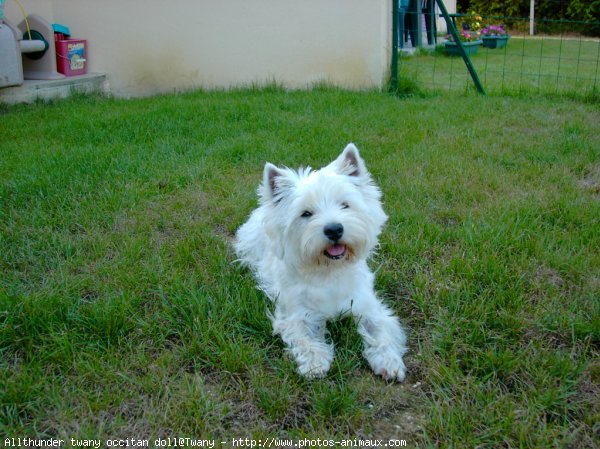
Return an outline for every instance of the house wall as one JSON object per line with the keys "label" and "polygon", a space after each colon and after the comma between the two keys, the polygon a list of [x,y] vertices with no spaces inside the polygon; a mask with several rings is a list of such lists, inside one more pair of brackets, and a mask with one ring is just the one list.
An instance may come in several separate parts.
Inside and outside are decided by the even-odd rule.
{"label": "house wall", "polygon": [[[445,0],[444,3],[448,12],[451,14],[456,13],[457,9],[456,0]],[[437,29],[439,33],[446,33],[447,31],[447,26],[444,18],[442,17],[438,17],[437,22]],[[436,12],[440,13],[439,12],[439,9],[436,8]]]}
{"label": "house wall", "polygon": [[[218,88],[276,81],[290,87],[308,87],[315,83],[326,82],[349,88],[382,87],[388,79],[391,43],[391,0],[124,0],[20,0],[28,13],[38,13],[52,23],[68,25],[74,38],[88,38],[88,71],[108,73],[111,91],[118,96],[139,96],[195,87]],[[16,24],[21,20],[21,14],[14,1],[6,0],[6,17]]]}
{"label": "house wall", "polygon": [[[20,2],[23,6],[27,14],[34,13],[38,14],[52,22],[48,17],[52,16],[53,13],[52,8],[52,1],[26,0],[20,0]],[[5,8],[5,15],[6,19],[10,20],[15,26],[23,20],[23,15],[17,5],[17,2],[13,0],[5,0],[4,4]]]}

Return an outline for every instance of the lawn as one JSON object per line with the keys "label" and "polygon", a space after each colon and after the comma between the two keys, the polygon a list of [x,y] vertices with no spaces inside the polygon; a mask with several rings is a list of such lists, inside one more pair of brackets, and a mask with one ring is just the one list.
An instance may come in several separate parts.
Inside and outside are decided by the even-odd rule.
{"label": "lawn", "polygon": [[[379,92],[348,92],[325,88],[307,92],[287,91],[275,87],[224,92],[198,92],[134,100],[81,97],[46,105],[0,107],[0,436],[42,438],[129,438],[212,437],[232,448],[234,438],[404,439],[409,447],[592,447],[599,445],[600,384],[600,109],[597,103],[537,97],[438,97],[401,99]],[[401,385],[374,377],[360,355],[361,343],[350,320],[330,324],[330,337],[337,345],[337,359],[326,379],[307,381],[298,376],[280,341],[271,335],[264,296],[256,289],[250,273],[237,265],[229,243],[256,203],[255,192],[265,160],[294,167],[304,164],[318,167],[332,160],[350,140],[356,143],[383,192],[385,208],[390,218],[371,266],[377,272],[377,289],[410,330],[407,380]]]}
{"label": "lawn", "polygon": [[[506,92],[535,92],[543,94],[569,94],[583,96],[593,94],[597,96],[600,89],[600,39],[547,37],[531,38],[512,36],[509,40],[507,46],[501,49],[488,49],[482,46],[477,53],[470,58],[486,91],[491,93]],[[434,52],[423,50],[412,56],[405,56],[400,59],[400,74],[426,89],[449,90],[463,91],[472,88],[473,84],[462,58],[446,56],[441,47]]]}

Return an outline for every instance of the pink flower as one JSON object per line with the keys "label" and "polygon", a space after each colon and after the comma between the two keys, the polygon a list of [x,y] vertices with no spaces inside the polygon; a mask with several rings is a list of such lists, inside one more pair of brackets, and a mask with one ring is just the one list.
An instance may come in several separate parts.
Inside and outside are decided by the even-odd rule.
{"label": "pink flower", "polygon": [[481,33],[484,35],[505,35],[506,33],[505,28],[504,30],[503,25],[499,24],[501,25],[490,25],[483,29],[482,29]]}

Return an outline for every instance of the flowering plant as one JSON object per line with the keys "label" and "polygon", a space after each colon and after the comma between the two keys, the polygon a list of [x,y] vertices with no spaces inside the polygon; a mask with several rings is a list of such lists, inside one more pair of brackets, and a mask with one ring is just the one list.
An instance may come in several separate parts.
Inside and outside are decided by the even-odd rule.
{"label": "flowering plant", "polygon": [[499,24],[501,25],[489,25],[482,29],[480,32],[482,36],[503,36],[507,34],[506,30],[504,29],[503,25]]}
{"label": "flowering plant", "polygon": [[482,23],[483,19],[481,15],[479,15],[476,11],[472,10],[466,13],[460,17],[458,23],[459,27],[464,30],[479,31],[482,27]]}
{"label": "flowering plant", "polygon": [[[459,40],[462,42],[472,42],[477,40],[480,38],[478,32],[467,30],[461,30],[458,34]],[[447,39],[452,42],[454,41],[453,36],[448,34]]]}

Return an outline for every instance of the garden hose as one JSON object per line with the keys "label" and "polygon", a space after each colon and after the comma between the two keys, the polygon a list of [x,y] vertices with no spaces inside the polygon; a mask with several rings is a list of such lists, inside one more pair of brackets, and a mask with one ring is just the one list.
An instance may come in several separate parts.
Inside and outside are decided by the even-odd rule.
{"label": "garden hose", "polygon": [[44,44],[44,49],[39,51],[23,53],[26,57],[33,60],[37,60],[41,59],[49,48],[49,43],[39,31],[33,30],[28,29],[27,31],[23,33],[23,41],[33,40],[38,41],[42,41]]}
{"label": "garden hose", "polygon": [[33,40],[32,37],[32,35],[27,18],[27,16],[26,12],[24,8],[19,0],[15,0],[15,1],[20,9],[23,16],[28,36],[29,36],[29,40]]}

